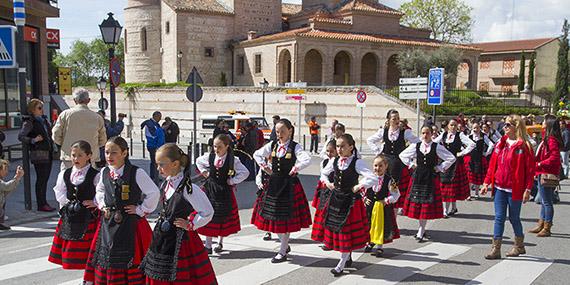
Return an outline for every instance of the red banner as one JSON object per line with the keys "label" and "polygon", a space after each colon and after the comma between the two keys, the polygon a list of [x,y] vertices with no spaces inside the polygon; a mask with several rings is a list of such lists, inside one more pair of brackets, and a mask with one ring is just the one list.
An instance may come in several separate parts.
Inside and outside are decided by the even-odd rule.
{"label": "red banner", "polygon": [[60,30],[58,29],[46,29],[47,46],[48,48],[59,49],[60,47]]}

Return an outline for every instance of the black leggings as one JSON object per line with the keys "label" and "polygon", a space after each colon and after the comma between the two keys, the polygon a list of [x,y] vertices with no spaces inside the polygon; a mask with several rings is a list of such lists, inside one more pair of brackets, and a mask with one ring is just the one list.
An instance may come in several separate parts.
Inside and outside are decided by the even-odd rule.
{"label": "black leggings", "polygon": [[33,164],[36,172],[36,182],[35,186],[36,198],[38,208],[48,204],[47,203],[46,195],[48,180],[49,180],[52,167],[51,161],[47,163],[39,163]]}

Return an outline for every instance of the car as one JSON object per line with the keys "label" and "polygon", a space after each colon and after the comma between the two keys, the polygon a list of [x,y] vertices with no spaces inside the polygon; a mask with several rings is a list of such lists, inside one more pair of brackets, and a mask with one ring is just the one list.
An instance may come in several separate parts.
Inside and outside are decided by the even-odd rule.
{"label": "car", "polygon": [[241,111],[231,111],[226,114],[221,114],[203,115],[200,117],[201,125],[201,129],[199,133],[199,143],[208,143],[211,138],[217,122],[221,119],[225,120],[229,127],[229,131],[238,138],[241,136],[241,127],[248,121],[256,121],[258,124],[258,128],[263,131],[265,140],[268,141],[271,133],[271,129],[265,118],[260,116],[250,116]]}

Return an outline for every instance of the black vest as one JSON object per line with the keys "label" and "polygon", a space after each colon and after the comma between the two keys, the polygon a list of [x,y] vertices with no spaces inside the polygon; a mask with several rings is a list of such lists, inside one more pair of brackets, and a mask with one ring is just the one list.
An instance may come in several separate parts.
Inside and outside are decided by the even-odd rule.
{"label": "black vest", "polygon": [[288,176],[291,170],[295,165],[296,161],[296,157],[295,150],[297,143],[293,141],[290,141],[285,155],[282,157],[277,157],[278,146],[278,142],[272,142],[272,148],[271,156],[272,162],[272,176]]}
{"label": "black vest", "polygon": [[461,151],[462,143],[460,136],[460,132],[456,132],[454,139],[451,143],[447,143],[446,141],[447,139],[448,133],[446,130],[443,135],[442,141],[441,143],[455,156]]}
{"label": "black vest", "polygon": [[209,176],[204,185],[205,192],[214,209],[214,215],[212,219],[212,223],[224,223],[232,211],[232,188],[227,183],[228,178],[235,176],[234,163],[235,156],[228,154],[227,155],[223,165],[219,169],[215,167],[215,153],[212,152],[209,157]]}
{"label": "black vest", "polygon": [[358,184],[359,175],[356,171],[356,162],[358,159],[357,155],[355,154],[349,166],[344,170],[340,170],[338,166],[339,158],[335,158],[334,165],[334,171],[335,175],[334,179],[335,189],[332,191],[328,206],[324,213],[326,213],[325,220],[325,227],[332,231],[337,233],[341,231],[349,216],[353,204],[359,195],[352,192],[353,187]]}
{"label": "black vest", "polygon": [[79,200],[77,201],[92,200],[95,196],[96,192],[96,188],[93,182],[95,178],[98,173],[99,172],[92,167],[90,167],[87,172],[85,176],[85,180],[79,185],[75,185],[71,182],[71,178],[72,168],[66,169],[64,173],[64,182],[66,186],[67,190],[67,200],[72,201]]}
{"label": "black vest", "polygon": [[[469,163],[470,171],[473,173],[478,173],[476,174],[482,173],[482,160],[484,152],[488,146],[485,142],[484,138],[486,135],[482,133],[481,133],[480,137],[476,142],[475,140],[476,146],[470,154],[471,158]],[[473,140],[474,140],[474,135],[470,135],[469,138]]]}
{"label": "black vest", "polygon": [[393,155],[398,155],[406,148],[405,133],[405,129],[401,129],[399,133],[398,139],[396,141],[392,142],[389,138],[388,131],[389,133],[389,127],[385,127],[387,128],[384,128],[383,139],[384,145],[382,153],[384,154]]}
{"label": "black vest", "polygon": [[234,166],[234,162],[235,158],[232,154],[226,154],[226,158],[223,165],[219,169],[215,167],[216,154],[212,151],[209,156],[209,177],[210,177],[220,184],[227,184],[227,179],[231,177],[235,176]]}
{"label": "black vest", "polygon": [[352,192],[353,187],[358,184],[359,175],[356,171],[356,167],[355,167],[357,159],[357,155],[354,156],[349,166],[344,170],[339,170],[338,163],[340,159],[339,157],[335,158],[333,168],[334,166],[334,181],[335,187],[339,190],[343,192]]}
{"label": "black vest", "polygon": [[430,152],[424,155],[420,150],[421,142],[416,144],[417,166],[413,174],[413,184],[409,192],[409,200],[414,203],[433,203],[434,193],[435,166],[437,165],[437,144],[432,142]]}

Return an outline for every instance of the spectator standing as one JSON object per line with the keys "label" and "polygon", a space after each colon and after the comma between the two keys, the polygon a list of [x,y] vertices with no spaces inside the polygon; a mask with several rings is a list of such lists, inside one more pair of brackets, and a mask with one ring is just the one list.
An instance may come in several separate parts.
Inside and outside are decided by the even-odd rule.
{"label": "spectator standing", "polygon": [[258,128],[258,122],[254,120],[253,122],[252,120],[253,127],[256,133],[257,142],[256,149],[256,150],[264,146],[265,144],[264,134],[262,130]]}
{"label": "spectator standing", "polygon": [[[107,140],[105,125],[103,118],[95,112],[89,109],[88,105],[90,101],[89,92],[83,88],[79,88],[74,93],[75,106],[62,112],[59,116],[53,128],[53,140],[61,151],[60,160],[62,161],[61,166],[61,171],[72,167],[71,156],[70,152],[72,144],[79,140],[83,140],[89,143],[92,148],[99,148],[104,146]],[[99,152],[93,152],[92,163],[94,165],[101,160]]]}
{"label": "spectator standing", "polygon": [[30,160],[34,166],[36,173],[36,183],[35,185],[36,199],[38,211],[50,212],[56,210],[47,203],[46,194],[48,181],[51,173],[53,157],[53,141],[49,122],[43,114],[43,102],[38,99],[32,99],[28,104],[28,112],[31,116],[26,118],[18,137],[21,142],[29,145],[29,150]]}
{"label": "spectator standing", "polygon": [[179,127],[176,122],[175,122],[169,117],[165,117],[165,121],[162,125],[162,127],[165,133],[165,142],[168,143],[177,143],[178,141],[178,137],[180,133],[180,131]]}
{"label": "spectator standing", "polygon": [[24,174],[24,172],[21,166],[17,167],[15,175],[13,179],[7,182],[4,181],[4,178],[7,177],[9,168],[9,162],[6,160],[0,159],[0,230],[9,230],[11,227],[4,225],[5,215],[5,206],[7,195],[16,189],[21,179]]}
{"label": "spectator standing", "polygon": [[247,179],[247,181],[255,180],[256,173],[253,158],[253,154],[256,150],[257,146],[257,132],[255,131],[251,122],[247,122],[241,129],[241,135],[238,141],[238,149],[242,151],[242,153],[237,153],[239,159],[246,167],[250,173]]}
{"label": "spectator standing", "polygon": [[156,111],[152,114],[152,118],[145,120],[141,125],[141,129],[144,129],[147,142],[147,149],[149,153],[150,163],[150,168],[149,175],[152,180],[156,182],[158,178],[158,172],[155,158],[157,149],[164,145],[165,141],[165,134],[162,128],[159,123],[162,119],[162,115],[160,111]]}
{"label": "spectator standing", "polygon": [[[118,120],[114,126],[113,126],[109,120],[105,118],[106,114],[104,110],[99,110],[97,113],[103,118],[106,132],[107,138],[111,138],[117,136],[121,134],[124,128],[124,124],[123,120],[126,116],[126,114],[120,113],[118,115]],[[99,153],[100,161],[96,163],[97,167],[100,168],[104,167],[106,165],[106,161],[104,157],[104,146],[99,147]]]}
{"label": "spectator standing", "polygon": [[309,131],[311,136],[311,140],[310,149],[309,153],[313,153],[318,154],[318,150],[319,136],[320,126],[316,121],[316,117],[312,116],[308,124],[309,126]]}
{"label": "spectator standing", "polygon": [[560,152],[562,163],[562,173],[563,178],[568,178],[569,172],[569,162],[570,140],[570,130],[567,128],[565,120],[560,120],[560,126],[562,137],[562,146]]}
{"label": "spectator standing", "polygon": [[276,129],[275,131],[275,126],[280,119],[281,119],[279,115],[275,115],[272,117],[273,121],[273,127],[270,136],[270,141],[275,141],[277,140]]}

